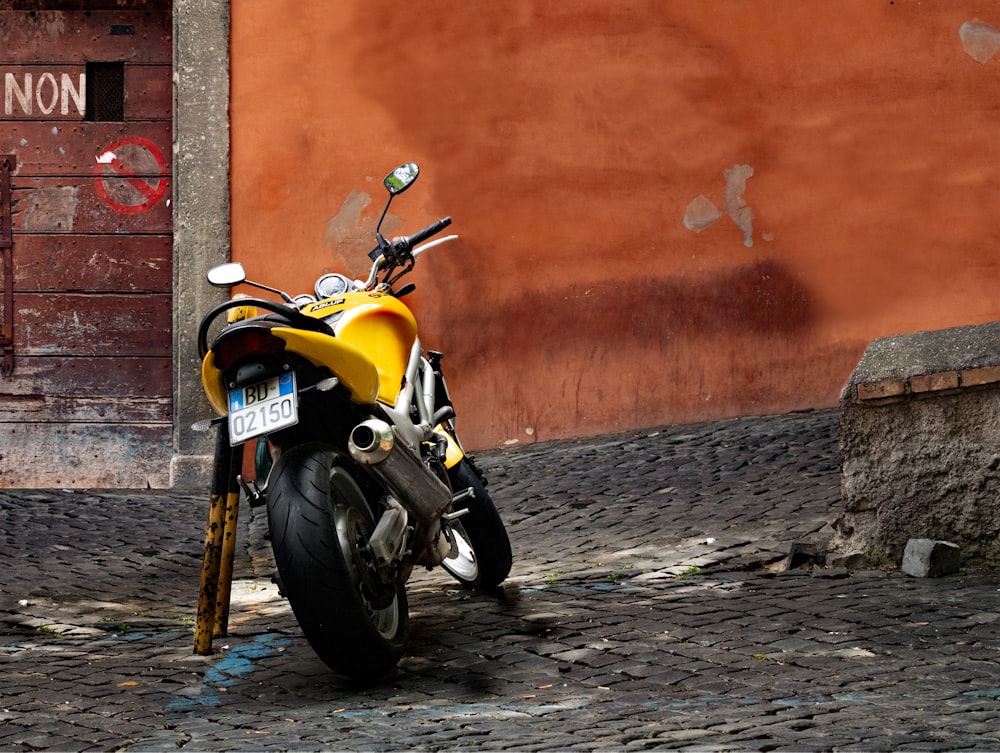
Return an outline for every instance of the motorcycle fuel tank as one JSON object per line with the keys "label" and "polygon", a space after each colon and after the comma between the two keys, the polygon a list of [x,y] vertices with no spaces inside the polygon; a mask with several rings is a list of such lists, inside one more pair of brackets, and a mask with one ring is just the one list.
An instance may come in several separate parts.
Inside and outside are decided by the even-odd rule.
{"label": "motorcycle fuel tank", "polygon": [[411,349],[417,336],[417,323],[409,309],[392,295],[378,292],[359,291],[346,293],[311,304],[301,309],[305,314],[322,319],[332,326],[338,340],[362,350],[375,365],[379,378],[378,401],[392,406],[401,388]]}

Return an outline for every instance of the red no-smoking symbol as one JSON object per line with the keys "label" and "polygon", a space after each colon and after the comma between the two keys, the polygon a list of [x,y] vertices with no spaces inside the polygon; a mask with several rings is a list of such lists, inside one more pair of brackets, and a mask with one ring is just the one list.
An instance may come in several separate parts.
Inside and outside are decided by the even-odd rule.
{"label": "red no-smoking symbol", "polygon": [[142,137],[130,136],[115,140],[98,154],[95,170],[95,188],[102,200],[113,209],[124,214],[137,214],[150,210],[164,197],[168,186],[167,162],[159,148],[152,142]]}

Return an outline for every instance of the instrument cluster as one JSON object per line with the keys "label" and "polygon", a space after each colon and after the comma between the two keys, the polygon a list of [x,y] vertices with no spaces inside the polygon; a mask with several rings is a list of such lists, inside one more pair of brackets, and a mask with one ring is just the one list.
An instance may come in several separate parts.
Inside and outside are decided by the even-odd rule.
{"label": "instrument cluster", "polygon": [[324,299],[352,291],[356,289],[353,281],[343,275],[335,273],[330,273],[322,276],[316,281],[314,290],[318,300]]}

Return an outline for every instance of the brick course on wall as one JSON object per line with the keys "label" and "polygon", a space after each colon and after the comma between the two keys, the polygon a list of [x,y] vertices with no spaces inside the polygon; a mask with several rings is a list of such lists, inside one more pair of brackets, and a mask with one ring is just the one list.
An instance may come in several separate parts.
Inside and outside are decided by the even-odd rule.
{"label": "brick course on wall", "polygon": [[959,371],[955,370],[929,374],[919,374],[904,379],[895,378],[859,383],[854,387],[858,401],[878,400],[910,394],[915,395],[957,389],[961,387],[971,387],[1000,383],[1000,367],[992,366]]}

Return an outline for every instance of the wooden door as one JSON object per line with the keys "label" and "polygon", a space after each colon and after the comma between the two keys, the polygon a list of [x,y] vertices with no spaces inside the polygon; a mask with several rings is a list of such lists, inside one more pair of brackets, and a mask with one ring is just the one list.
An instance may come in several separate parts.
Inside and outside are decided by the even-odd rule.
{"label": "wooden door", "polygon": [[7,156],[10,203],[7,274],[1,268],[4,331],[13,333],[0,353],[0,487],[165,487],[169,479],[172,410],[171,25],[169,0],[115,2],[0,2],[0,156]]}

